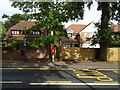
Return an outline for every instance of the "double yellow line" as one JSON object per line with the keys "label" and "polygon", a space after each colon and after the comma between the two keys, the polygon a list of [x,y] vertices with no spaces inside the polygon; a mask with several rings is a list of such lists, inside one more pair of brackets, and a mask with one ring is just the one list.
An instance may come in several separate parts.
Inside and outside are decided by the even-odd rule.
{"label": "double yellow line", "polygon": [[0,81],[1,84],[7,83],[5,84],[10,83],[23,83],[23,81]]}

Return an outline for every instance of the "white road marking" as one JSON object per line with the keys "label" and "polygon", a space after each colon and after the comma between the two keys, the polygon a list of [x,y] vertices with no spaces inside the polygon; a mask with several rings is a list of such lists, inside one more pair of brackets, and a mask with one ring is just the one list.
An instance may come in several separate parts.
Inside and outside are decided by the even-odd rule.
{"label": "white road marking", "polygon": [[30,83],[30,85],[120,85],[120,83]]}

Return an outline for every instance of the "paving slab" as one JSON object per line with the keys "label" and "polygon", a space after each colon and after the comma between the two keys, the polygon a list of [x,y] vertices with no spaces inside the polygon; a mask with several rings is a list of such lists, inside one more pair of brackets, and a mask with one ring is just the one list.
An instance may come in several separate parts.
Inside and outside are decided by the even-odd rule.
{"label": "paving slab", "polygon": [[88,68],[92,69],[99,68],[119,68],[119,62],[95,62],[87,61],[83,61],[76,63],[72,63],[66,62],[68,63],[61,61],[55,61],[54,63],[50,62],[22,62],[24,61],[18,62],[19,61],[15,62],[2,62],[2,66],[0,67],[25,67],[23,68],[27,67],[25,68],[29,67],[44,68],[59,68],[57,67],[62,68]]}

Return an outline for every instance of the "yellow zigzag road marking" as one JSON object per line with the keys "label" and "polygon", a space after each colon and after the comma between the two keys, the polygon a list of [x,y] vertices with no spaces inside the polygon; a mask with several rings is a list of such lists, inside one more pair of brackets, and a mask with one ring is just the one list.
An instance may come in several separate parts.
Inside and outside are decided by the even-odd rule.
{"label": "yellow zigzag road marking", "polygon": [[118,82],[106,82],[96,81],[93,83],[120,83]]}
{"label": "yellow zigzag road marking", "polygon": [[102,73],[96,70],[90,70],[76,71],[74,69],[74,73],[75,72],[77,77],[80,78],[94,78],[100,81],[113,81],[113,79]]}
{"label": "yellow zigzag road marking", "polygon": [[120,72],[118,71],[112,71],[118,74],[120,74]]}

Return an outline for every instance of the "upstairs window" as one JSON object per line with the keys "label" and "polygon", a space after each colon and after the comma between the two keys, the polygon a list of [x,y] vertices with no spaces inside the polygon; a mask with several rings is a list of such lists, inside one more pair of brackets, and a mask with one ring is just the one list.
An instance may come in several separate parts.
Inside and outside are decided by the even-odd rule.
{"label": "upstairs window", "polygon": [[40,35],[40,31],[34,31],[33,30],[32,35]]}
{"label": "upstairs window", "polygon": [[90,34],[90,36],[91,38],[94,34],[92,31]]}
{"label": "upstairs window", "polygon": [[18,30],[12,30],[11,33],[13,35],[19,35],[20,33],[20,31]]}
{"label": "upstairs window", "polygon": [[68,33],[68,37],[71,38],[72,38],[72,33]]}

